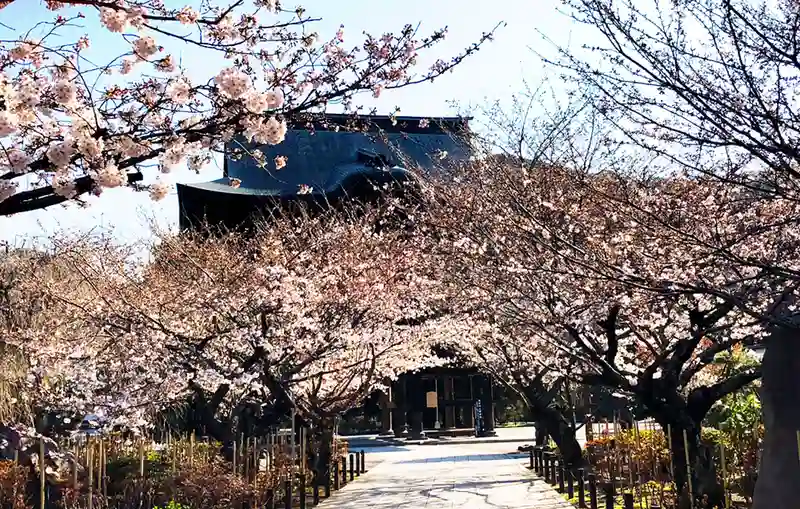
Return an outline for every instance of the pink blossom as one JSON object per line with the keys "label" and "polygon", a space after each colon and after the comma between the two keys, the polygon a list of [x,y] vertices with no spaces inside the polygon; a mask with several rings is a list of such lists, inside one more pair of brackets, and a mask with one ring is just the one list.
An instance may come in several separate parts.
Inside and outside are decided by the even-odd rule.
{"label": "pink blossom", "polygon": [[145,15],[147,14],[147,10],[143,7],[139,6],[131,9],[127,12],[127,20],[130,25],[138,29],[142,29],[144,25],[145,21]]}
{"label": "pink blossom", "polygon": [[100,160],[103,155],[105,142],[100,138],[96,138],[92,136],[87,132],[83,132],[78,136],[76,138],[76,146],[77,152],[81,154],[86,160],[91,162]]}
{"label": "pink blossom", "polygon": [[147,59],[159,51],[158,46],[153,38],[149,36],[143,36],[145,37],[140,37],[133,42],[134,51],[137,56],[142,59]]}
{"label": "pink blossom", "polygon": [[8,55],[14,60],[26,60],[30,59],[33,55],[36,48],[36,43],[31,41],[23,41],[9,51]]}
{"label": "pink blossom", "polygon": [[186,104],[190,99],[191,86],[186,79],[181,78],[169,84],[167,88],[167,94],[174,103],[178,104]]}
{"label": "pink blossom", "polygon": [[0,180],[0,202],[4,201],[16,193],[17,183],[9,180]]}
{"label": "pink blossom", "polygon": [[95,173],[93,177],[96,183],[100,186],[106,188],[113,188],[126,185],[128,181],[127,176],[127,172],[113,164],[109,163]]}
{"label": "pink blossom", "polygon": [[134,59],[123,59],[121,66],[121,72],[123,75],[128,74],[131,72],[136,62]]}
{"label": "pink blossom", "polygon": [[109,31],[119,33],[123,32],[128,26],[129,21],[127,12],[121,9],[101,8],[100,11],[100,21]]}
{"label": "pink blossom", "polygon": [[8,136],[13,134],[17,132],[19,128],[19,119],[17,115],[9,111],[5,110],[6,111],[0,111],[0,138]]}
{"label": "pink blossom", "polygon": [[53,179],[52,185],[54,192],[58,195],[68,199],[73,198],[76,194],[76,188],[74,180],[66,176],[58,175]]}
{"label": "pink blossom", "polygon": [[67,80],[59,80],[53,84],[52,89],[55,101],[62,105],[68,106],[73,105],[76,99],[76,88],[74,84]]}
{"label": "pink blossom", "polygon": [[166,197],[169,193],[171,186],[166,183],[162,181],[158,180],[149,186],[149,190],[150,198],[155,201],[159,201]]}
{"label": "pink blossom", "polygon": [[256,4],[264,7],[267,11],[272,12],[276,12],[278,7],[278,0],[256,0]]}
{"label": "pink blossom", "polygon": [[249,92],[252,86],[250,78],[244,72],[232,67],[221,70],[214,80],[221,94],[232,99],[239,99]]}
{"label": "pink blossom", "polygon": [[19,174],[24,173],[31,161],[31,159],[24,151],[14,148],[6,149],[5,153],[8,164],[12,172]]}
{"label": "pink blossom", "polygon": [[72,139],[67,139],[61,142],[56,142],[50,145],[46,152],[46,155],[49,161],[57,168],[66,168],[69,164],[73,155],[75,154],[75,147]]}
{"label": "pink blossom", "polygon": [[197,12],[190,6],[185,6],[177,13],[176,18],[183,24],[194,24],[198,20],[199,16]]}

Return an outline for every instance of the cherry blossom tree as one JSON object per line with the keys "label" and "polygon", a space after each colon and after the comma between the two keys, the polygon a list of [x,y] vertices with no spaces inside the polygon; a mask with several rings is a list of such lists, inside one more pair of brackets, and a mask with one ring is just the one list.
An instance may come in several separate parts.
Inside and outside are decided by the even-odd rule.
{"label": "cherry blossom tree", "polygon": [[[359,219],[334,213],[313,219],[277,220],[252,238],[233,234],[211,237],[163,235],[146,262],[132,257],[131,246],[118,246],[101,237],[60,240],[46,262],[21,267],[26,293],[39,295],[48,317],[36,326],[17,329],[7,340],[31,358],[29,377],[39,402],[103,414],[113,422],[149,426],[155,413],[191,396],[197,430],[228,443],[249,425],[249,434],[276,424],[293,410],[321,436],[323,447],[329,446],[338,416],[357,405],[373,391],[405,371],[440,364],[430,345],[451,333],[438,312],[444,301],[437,288],[436,271],[410,256],[412,246],[403,233],[390,229],[375,234],[376,215],[365,212]],[[319,459],[323,468],[330,451],[324,447]]]}
{"label": "cherry blossom tree", "polygon": [[[0,40],[0,216],[43,208],[70,200],[79,200],[87,193],[99,195],[103,189],[132,185],[135,189],[148,190],[153,199],[163,199],[169,188],[164,180],[143,187],[143,169],[156,164],[162,174],[184,164],[196,172],[213,160],[213,153],[238,133],[255,142],[276,145],[282,141],[289,125],[304,125],[303,113],[322,112],[333,102],[343,103],[348,111],[356,111],[353,101],[360,91],[375,94],[432,80],[449,71],[491,38],[492,32],[481,35],[475,43],[447,61],[438,59],[430,68],[414,72],[418,57],[444,39],[446,28],[424,37],[410,24],[397,33],[369,36],[355,44],[346,42],[344,27],[327,40],[312,30],[317,19],[309,16],[303,8],[285,9],[278,0],[232,0],[228,3],[201,2],[179,8],[169,7],[159,0],[46,0],[53,18],[41,20],[29,30],[17,30],[15,38]],[[107,32],[103,38],[120,43],[124,50],[106,62],[94,61],[87,36],[70,40],[71,31],[85,17],[96,17]],[[213,69],[208,76],[192,76],[187,65],[168,52],[170,48],[191,49]],[[20,188],[24,175],[34,182],[30,188]],[[18,2],[3,2],[0,7],[6,9]]]}
{"label": "cherry blossom tree", "polygon": [[[677,200],[716,194],[716,183],[676,178],[644,183],[610,174],[587,174],[554,166],[534,165],[529,169],[490,162],[467,168],[455,184],[443,184],[446,198],[432,215],[440,222],[447,217],[448,255],[459,260],[454,278],[464,281],[465,298],[484,300],[496,325],[514,340],[500,339],[500,352],[512,368],[526,368],[525,361],[518,365],[509,353],[527,352],[529,365],[538,358],[550,370],[584,384],[606,387],[631,401],[641,417],[651,416],[672,433],[671,447],[676,457],[685,457],[684,433],[691,457],[691,484],[695,497],[717,496],[716,476],[700,441],[700,424],[713,403],[761,376],[758,369],[718,377],[711,368],[716,355],[737,345],[758,343],[766,332],[761,318],[723,298],[710,295],[702,286],[710,282],[716,287],[737,284],[740,291],[745,291],[740,267],[720,264],[697,246],[703,231],[710,240],[723,235],[740,236],[743,225],[733,221],[729,201],[715,213],[711,201],[702,218],[691,201],[682,207]],[[737,208],[756,217],[772,217],[774,202],[738,202]],[[650,203],[648,213],[660,218],[658,223],[646,221],[642,210],[622,205],[625,194],[639,194],[635,203]],[[775,295],[762,286],[753,286],[748,295],[751,301],[771,302]],[[687,488],[689,475],[684,463],[675,468],[677,486]],[[685,238],[682,228],[673,233],[667,226],[693,224],[694,238]],[[492,348],[499,338],[480,342],[480,348]],[[693,270],[694,278],[676,277]]]}
{"label": "cherry blossom tree", "polygon": [[[692,224],[671,227],[675,237],[679,228],[685,241],[698,235],[694,250],[740,273],[731,280],[696,285],[696,274],[676,271],[668,281],[704,287],[705,291],[763,318],[774,330],[766,344],[762,392],[766,432],[763,459],[755,496],[755,508],[791,508],[795,502],[789,486],[800,474],[800,466],[793,455],[800,415],[794,402],[799,392],[796,293],[797,166],[797,117],[796,90],[798,15],[796,2],[702,1],[657,2],[647,9],[629,0],[571,0],[567,2],[572,19],[600,37],[601,43],[591,48],[598,61],[565,49],[551,62],[575,79],[581,90],[590,96],[607,122],[617,128],[620,139],[659,157],[662,164],[648,166],[650,175],[679,171],[702,176],[715,191],[703,199],[690,193],[689,202],[699,207],[695,215],[705,227],[717,212],[730,213],[720,238],[712,238],[714,229],[703,231]],[[627,201],[629,208],[649,212],[650,205]],[[647,222],[659,223],[654,215]]]}

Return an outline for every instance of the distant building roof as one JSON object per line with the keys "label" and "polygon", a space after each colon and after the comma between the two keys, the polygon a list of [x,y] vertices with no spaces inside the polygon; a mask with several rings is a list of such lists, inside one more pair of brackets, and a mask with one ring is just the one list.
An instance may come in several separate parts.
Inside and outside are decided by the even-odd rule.
{"label": "distant building roof", "polygon": [[384,115],[322,114],[308,113],[302,113],[288,120],[290,128],[305,130],[335,130],[343,128],[349,130],[361,130],[367,132],[383,131],[389,133],[427,134],[462,133],[469,130],[469,122],[473,118],[460,116],[448,117],[394,116]]}
{"label": "distant building roof", "polygon": [[[278,145],[257,145],[238,138],[226,144],[225,177],[210,182],[178,185],[181,225],[185,227],[202,219],[209,222],[224,222],[232,226],[259,208],[267,207],[276,200],[283,202],[294,200],[325,202],[327,198],[358,197],[348,193],[362,193],[367,188],[358,182],[371,181],[384,182],[413,179],[409,169],[433,172],[445,170],[450,165],[469,160],[472,154],[469,132],[469,118],[459,117],[441,118],[302,114],[290,119],[286,139]],[[255,149],[263,153],[265,164],[262,168],[251,155]],[[279,155],[287,158],[286,167],[278,170],[274,162]],[[311,196],[299,194],[302,185],[312,188]],[[230,186],[230,178],[240,181],[239,187]],[[227,217],[220,209],[231,211]],[[238,196],[235,207],[230,202]]]}

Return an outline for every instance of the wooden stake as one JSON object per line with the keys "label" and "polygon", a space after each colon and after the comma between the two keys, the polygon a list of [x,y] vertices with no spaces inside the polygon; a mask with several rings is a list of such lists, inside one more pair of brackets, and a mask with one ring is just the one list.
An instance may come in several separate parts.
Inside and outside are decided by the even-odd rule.
{"label": "wooden stake", "polygon": [[171,470],[173,474],[176,472],[176,467],[178,451],[174,441],[171,440],[171,447],[169,450],[171,457]]}
{"label": "wooden stake", "polygon": [[254,469],[253,481],[254,491],[257,491],[258,481],[258,475],[260,467],[260,459],[258,439],[257,437],[253,437],[253,459]]}
{"label": "wooden stake", "polygon": [[683,437],[685,453],[685,457],[687,470],[687,478],[689,495],[690,503],[690,507],[694,508],[693,488],[692,481],[692,476],[689,450],[687,432],[684,428],[683,431]]}
{"label": "wooden stake", "polygon": [[189,464],[190,468],[192,468],[194,464],[194,449],[195,437],[195,433],[193,430],[190,436],[189,451]]}
{"label": "wooden stake", "polygon": [[797,445],[798,457],[800,460],[800,431],[799,429],[796,433],[797,439]]}
{"label": "wooden stake", "polygon": [[237,474],[237,442],[234,438],[233,445],[232,466],[232,472],[234,476]]}
{"label": "wooden stake", "polygon": [[88,479],[88,509],[92,509],[93,505],[93,475],[94,471],[93,467],[93,463],[92,446],[91,448],[92,441],[87,436],[87,446],[86,455],[87,459]]}
{"label": "wooden stake", "polygon": [[145,467],[144,446],[143,439],[139,439],[139,455],[140,465],[139,472],[140,478],[144,478],[145,471]]}
{"label": "wooden stake", "polygon": [[44,439],[45,438],[41,437],[39,443],[40,479],[40,505],[41,509],[45,509],[46,503],[45,499],[46,487],[46,473],[45,450]]}
{"label": "wooden stake", "polygon": [[76,440],[73,446],[73,489],[77,495],[78,485],[78,460],[79,450],[78,445]]}
{"label": "wooden stake", "polygon": [[672,479],[674,483],[674,463],[671,443],[672,437],[671,428],[671,424],[667,424],[667,450],[669,451],[670,465],[670,474]]}
{"label": "wooden stake", "polygon": [[246,439],[243,433],[242,438],[243,445],[242,450],[242,459],[244,474],[244,478],[249,481],[250,467],[250,449],[248,448],[249,444],[249,439]]}
{"label": "wooden stake", "polygon": [[730,509],[730,501],[728,489],[728,480],[726,464],[725,449],[724,444],[720,444],[721,466],[722,471],[723,485],[725,504],[725,509]]}

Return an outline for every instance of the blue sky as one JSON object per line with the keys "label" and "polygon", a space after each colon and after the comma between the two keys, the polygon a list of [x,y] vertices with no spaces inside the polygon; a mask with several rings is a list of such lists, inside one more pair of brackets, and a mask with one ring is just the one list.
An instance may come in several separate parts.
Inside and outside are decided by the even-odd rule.
{"label": "blue sky", "polygon": [[[548,73],[531,48],[545,55],[554,55],[555,48],[543,40],[540,31],[558,44],[577,47],[588,34],[575,34],[569,20],[557,10],[562,6],[560,0],[497,0],[490,2],[474,0],[307,0],[302,3],[308,14],[322,19],[314,28],[324,40],[333,36],[341,23],[345,26],[346,42],[356,44],[364,30],[374,34],[399,30],[404,24],[421,22],[422,33],[449,26],[448,38],[420,60],[420,65],[426,66],[436,59],[452,56],[499,22],[505,21],[508,25],[498,31],[495,40],[461,65],[452,73],[432,83],[384,93],[379,100],[363,95],[357,103],[377,107],[380,113],[388,113],[397,105],[403,115],[436,116],[456,113],[452,106],[454,101],[465,107],[485,105],[496,100],[507,101],[510,95],[523,89],[524,82],[537,83]],[[175,192],[160,202],[153,203],[146,194],[121,189],[108,191],[84,209],[72,204],[0,219],[0,240],[17,245],[64,230],[86,231],[95,228],[113,229],[115,236],[123,241],[147,238],[152,218],[165,227],[176,224],[178,207]],[[123,48],[119,35],[108,33],[98,27],[97,14],[85,8],[86,17],[80,28],[73,29],[76,35],[88,34],[92,42],[89,57],[100,60],[120,54]],[[54,15],[35,0],[21,0],[0,11],[0,21],[17,29],[27,29],[37,21]],[[193,74],[200,72],[215,73],[220,67],[184,48],[168,46],[167,50],[180,57]],[[172,183],[218,179],[222,172],[217,166],[208,166],[200,176],[188,171],[177,171],[167,176]],[[10,38],[11,33],[0,28],[0,39]],[[184,2],[167,0],[167,5],[181,6]],[[282,3],[285,8],[295,5],[289,0]]]}

